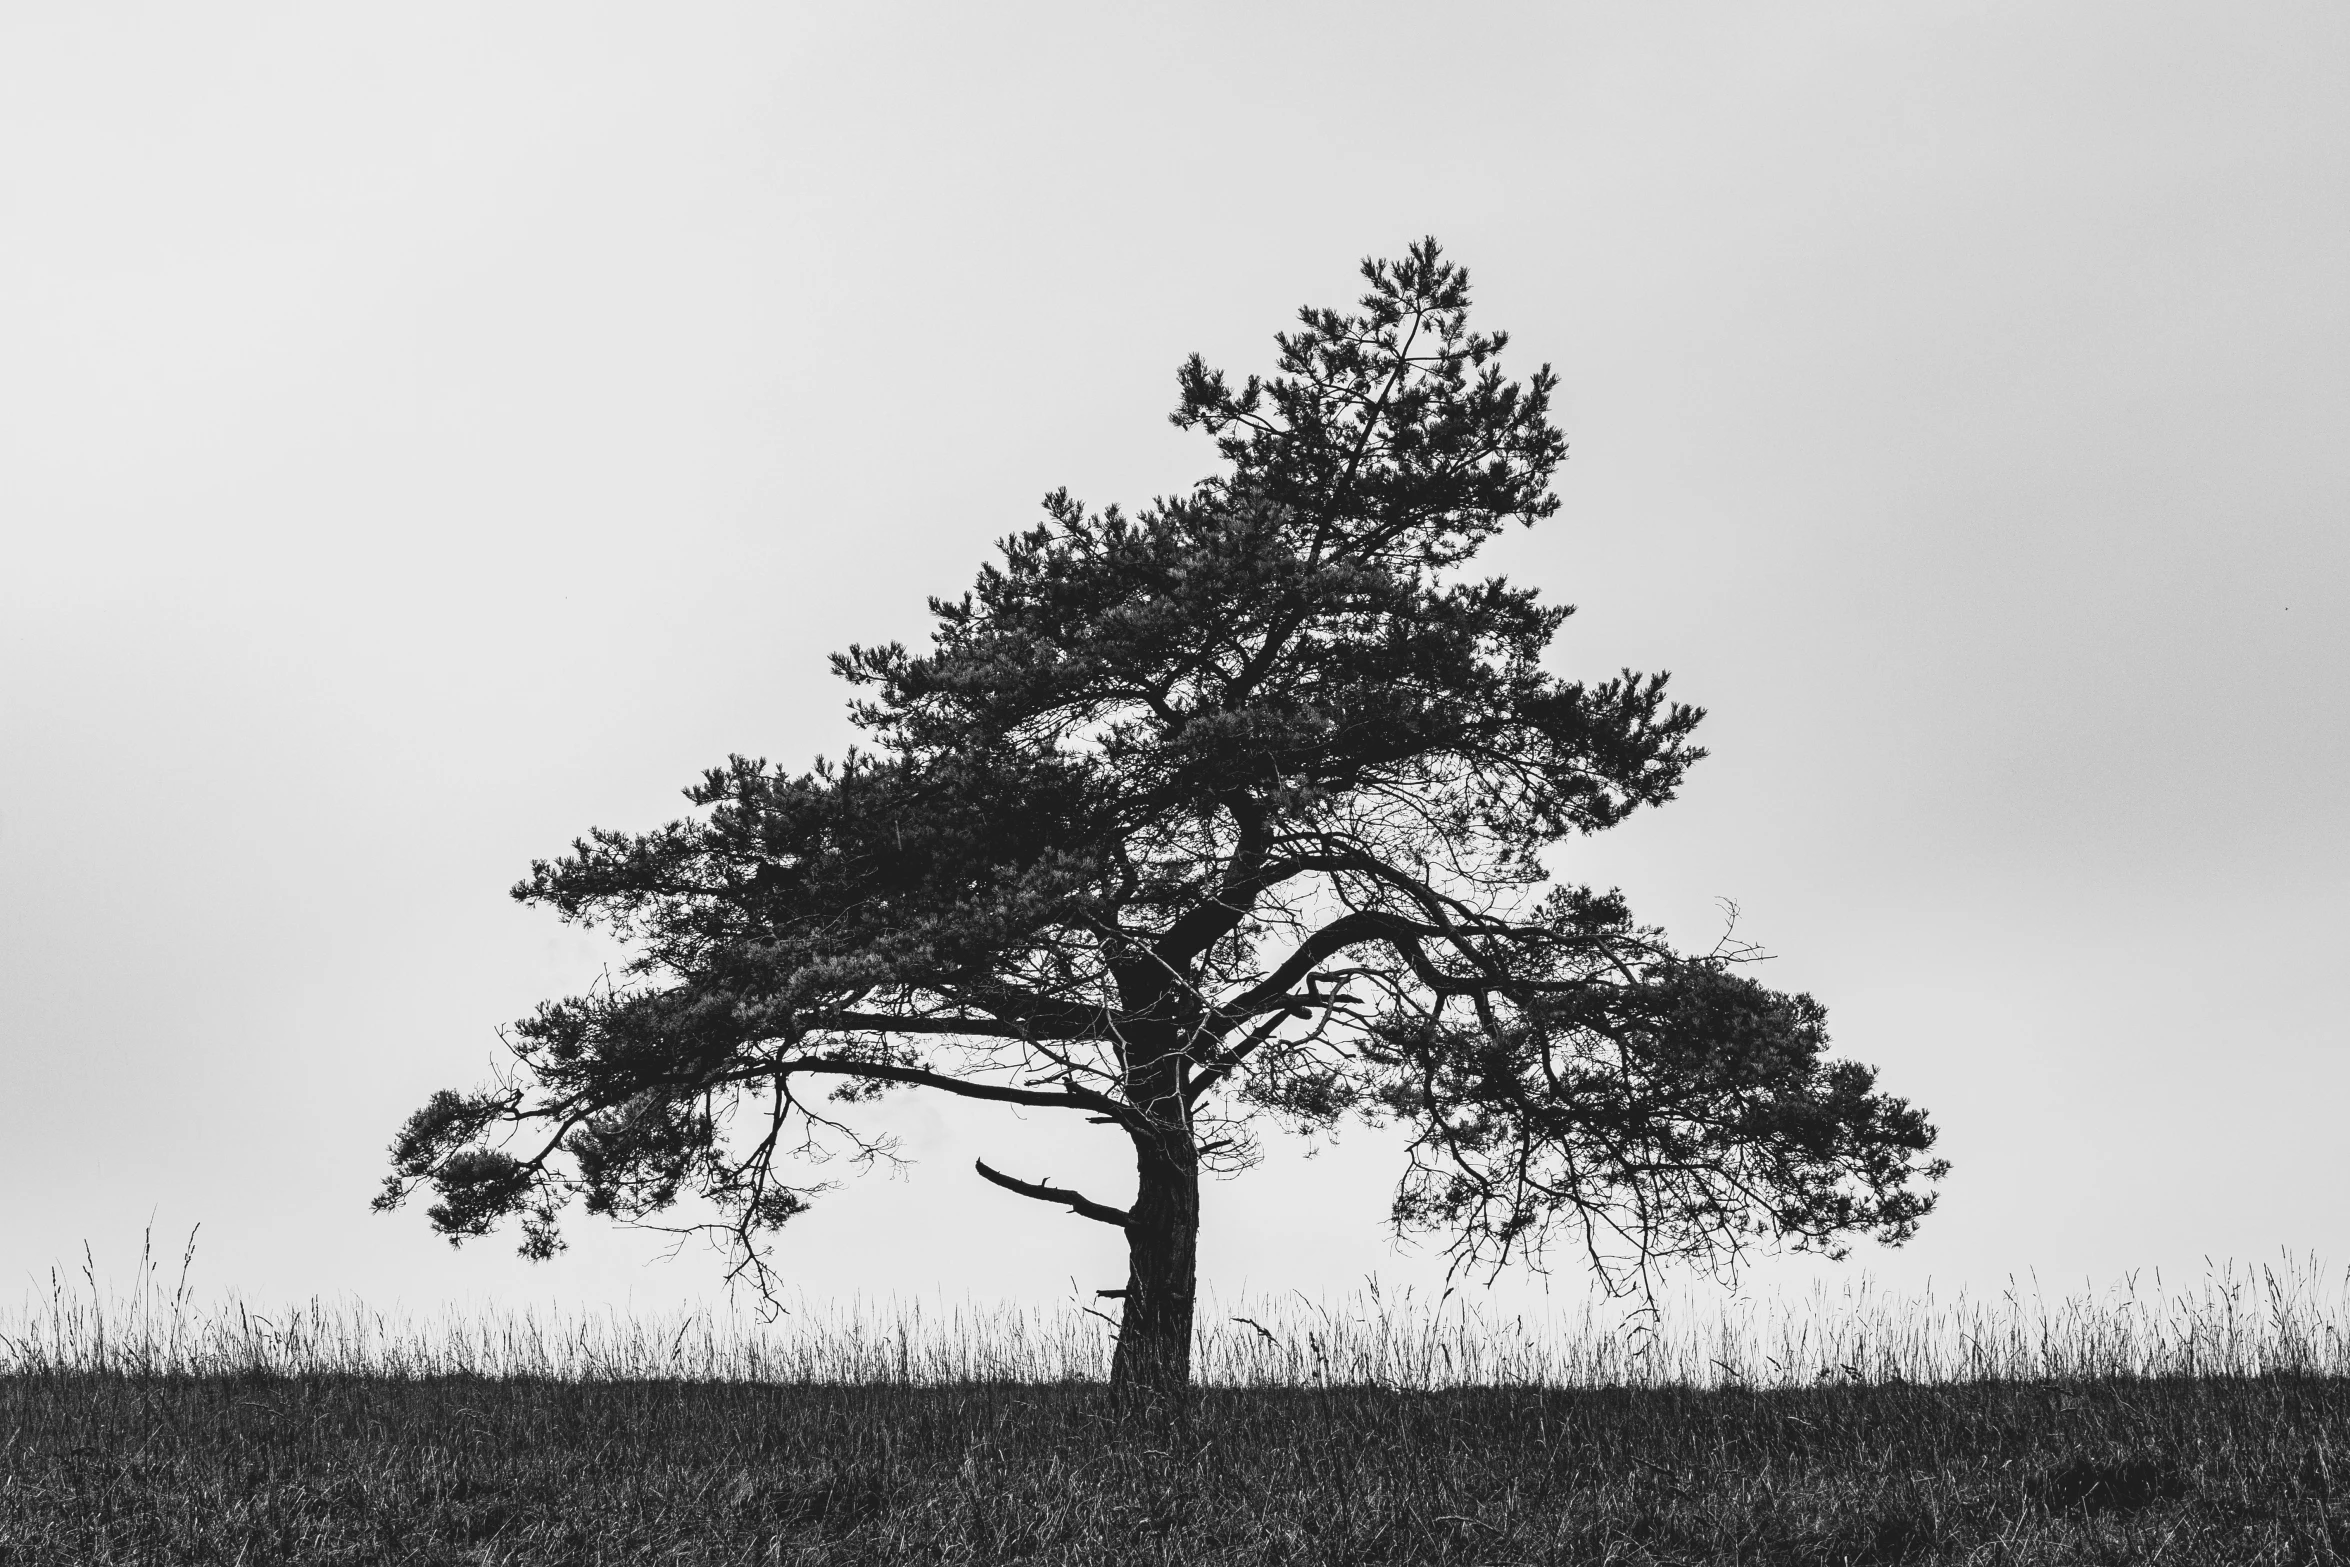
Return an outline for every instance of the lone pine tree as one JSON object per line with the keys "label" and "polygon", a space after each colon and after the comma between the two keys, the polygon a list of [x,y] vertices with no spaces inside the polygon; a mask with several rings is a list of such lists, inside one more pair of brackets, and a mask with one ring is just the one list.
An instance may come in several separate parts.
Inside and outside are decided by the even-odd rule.
{"label": "lone pine tree", "polygon": [[788,1180],[794,1154],[889,1151],[852,1125],[855,1104],[902,1086],[1088,1117],[1132,1145],[1137,1188],[1127,1207],[977,1165],[994,1185],[1123,1230],[1130,1263],[1111,1374],[1119,1389],[1160,1393],[1189,1382],[1200,1174],[1246,1167],[1262,1122],[1308,1131],[1353,1115],[1410,1132],[1393,1223],[1445,1235],[1455,1262],[1533,1259],[1563,1230],[1612,1279],[1665,1258],[1720,1258],[1763,1236],[1835,1252],[1859,1232],[1898,1244],[1932,1207],[1934,1129],[1860,1064],[1826,1060],[1823,1008],[1747,978],[1742,947],[1679,952],[1611,892],[1549,884],[1545,852],[1670,798],[1694,761],[1699,709],[1667,701],[1664,674],[1571,682],[1541,665],[1570,608],[1462,568],[1505,526],[1549,517],[1564,440],[1549,418],[1552,371],[1505,380],[1502,335],[1470,330],[1468,276],[1427,240],[1396,262],[1366,262],[1358,311],[1303,310],[1271,377],[1234,385],[1195,356],[1180,369],[1176,425],[1212,436],[1221,466],[1191,491],[1130,514],[1056,493],[961,599],[934,600],[930,649],[855,646],[832,659],[870,746],[795,775],[737,755],[686,792],[698,814],[642,835],[597,829],[514,888],[515,897],[618,932],[638,950],[624,981],[543,1005],[506,1036],[516,1064],[494,1091],[436,1094],[396,1138],[381,1208],[430,1183],[434,1225],[457,1240],[519,1215],[526,1254],[552,1254],[563,1207],[640,1223],[697,1197],[743,1269],[764,1277],[766,1238],[824,1188]]}

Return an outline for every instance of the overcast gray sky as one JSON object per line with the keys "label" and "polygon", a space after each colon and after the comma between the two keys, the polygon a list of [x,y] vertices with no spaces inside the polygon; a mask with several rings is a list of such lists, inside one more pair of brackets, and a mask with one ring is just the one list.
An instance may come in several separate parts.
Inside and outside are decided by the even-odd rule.
{"label": "overcast gray sky", "polygon": [[[368,1214],[389,1134],[430,1090],[484,1077],[500,1023],[593,977],[608,952],[504,892],[590,824],[643,829],[682,811],[677,790],[734,750],[800,765],[849,738],[827,651],[924,630],[923,595],[955,592],[1050,487],[1133,504],[1200,478],[1213,452],[1165,423],[1182,355],[1258,370],[1297,305],[1352,302],[1357,260],[1434,232],[1474,275],[1481,324],[1510,331],[1516,371],[1555,364],[1571,451],[1558,517],[1494,551],[1510,573],[1582,608],[1557,649],[1561,669],[1670,668],[1713,750],[1679,803],[1578,848],[1562,866],[1697,942],[1735,898],[1778,983],[1826,1002],[1839,1046],[1935,1113],[1956,1171],[1920,1238],[1845,1266],[1945,1289],[2310,1252],[2350,1263],[2342,1147],[2350,735],[2350,12],[2335,4],[1545,4],[32,6],[0,10],[0,1261],[10,1279],[202,1221],[199,1283],[267,1298],[675,1300],[713,1287],[712,1261],[575,1223],[572,1253],[533,1269],[502,1238],[452,1253],[417,1213]],[[1123,1279],[1114,1234],[980,1184],[972,1157],[1117,1193],[1121,1152],[1098,1130],[903,1098],[885,1110],[919,1164],[832,1195],[783,1238],[784,1273],[816,1290],[1050,1297]],[[1321,1289],[1441,1273],[1383,1238],[1394,1145],[1353,1132],[1312,1162],[1290,1147],[1208,1197],[1202,1264],[1211,1285]]]}

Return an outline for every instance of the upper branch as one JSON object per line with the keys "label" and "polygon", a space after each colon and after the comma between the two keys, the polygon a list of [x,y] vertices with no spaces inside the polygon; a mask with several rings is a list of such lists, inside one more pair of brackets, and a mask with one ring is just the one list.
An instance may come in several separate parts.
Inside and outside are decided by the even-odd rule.
{"label": "upper branch", "polygon": [[1280,1000],[1321,961],[1349,947],[1369,941],[1387,941],[1428,982],[1441,984],[1443,977],[1427,967],[1419,940],[1443,934],[1441,927],[1409,919],[1389,911],[1367,910],[1342,916],[1304,938],[1281,965],[1259,983],[1216,1007],[1215,1014],[1231,1028]]}
{"label": "upper branch", "polygon": [[1240,828],[1231,859],[1214,897],[1179,916],[1153,946],[1153,956],[1171,968],[1180,968],[1239,926],[1246,918],[1257,897],[1281,877],[1270,874],[1266,861],[1268,838],[1266,812],[1252,802],[1241,801],[1228,804]]}

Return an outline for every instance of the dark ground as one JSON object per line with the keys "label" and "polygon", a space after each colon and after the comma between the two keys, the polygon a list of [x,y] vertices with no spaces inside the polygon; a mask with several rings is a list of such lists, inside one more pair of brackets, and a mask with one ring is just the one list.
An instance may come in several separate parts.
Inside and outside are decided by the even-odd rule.
{"label": "dark ground", "polygon": [[295,1563],[1452,1563],[2341,1562],[2350,1550],[2350,1381],[2288,1380],[1722,1392],[1525,1392],[1225,1391],[1203,1394],[1189,1430],[1111,1418],[1098,1387],[814,1388],[463,1381],[162,1379],[43,1376],[0,1379],[0,1563]]}

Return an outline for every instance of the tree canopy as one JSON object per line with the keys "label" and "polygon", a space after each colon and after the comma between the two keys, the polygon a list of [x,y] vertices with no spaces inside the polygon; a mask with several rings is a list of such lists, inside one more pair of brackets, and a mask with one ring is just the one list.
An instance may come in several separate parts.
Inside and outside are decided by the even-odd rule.
{"label": "tree canopy", "polygon": [[1278,342],[1274,373],[1235,383],[1194,356],[1180,368],[1176,425],[1212,437],[1219,464],[1190,491],[1129,512],[1055,493],[959,598],[933,600],[930,646],[854,646],[833,658],[865,743],[798,773],[737,755],[686,791],[694,814],[647,833],[595,830],[513,889],[518,898],[623,936],[637,953],[623,980],[543,1005],[508,1033],[515,1068],[493,1089],[437,1094],[399,1133],[382,1207],[429,1183],[434,1224],[456,1240],[519,1217],[526,1252],[551,1255],[565,1207],[642,1223],[699,1200],[747,1267],[820,1190],[798,1155],[889,1150],[854,1124],[857,1103],[903,1086],[1079,1114],[1132,1143],[1138,1186],[1126,1207],[979,1166],[987,1180],[1128,1232],[1117,1379],[1164,1386],[1187,1377],[1199,1174],[1245,1168],[1265,1124],[1310,1132],[1350,1115],[1409,1132],[1395,1225],[1442,1236],[1458,1262],[1535,1259],[1563,1232],[1611,1279],[1666,1258],[1721,1258],[1762,1237],[1836,1252],[1860,1233],[1898,1244],[1932,1208],[1934,1129],[1859,1063],[1828,1059],[1824,1009],[1752,978],[1743,946],[1681,952],[1611,892],[1552,880],[1571,841],[1671,799],[1694,763],[1700,710],[1669,699],[1664,673],[1572,680],[1543,663],[1572,607],[1466,567],[1499,530],[1551,517],[1565,442],[1549,416],[1555,375],[1504,376],[1505,335],[1470,329],[1468,276],[1430,241],[1361,269],[1368,288],[1353,312],[1308,308]]}

